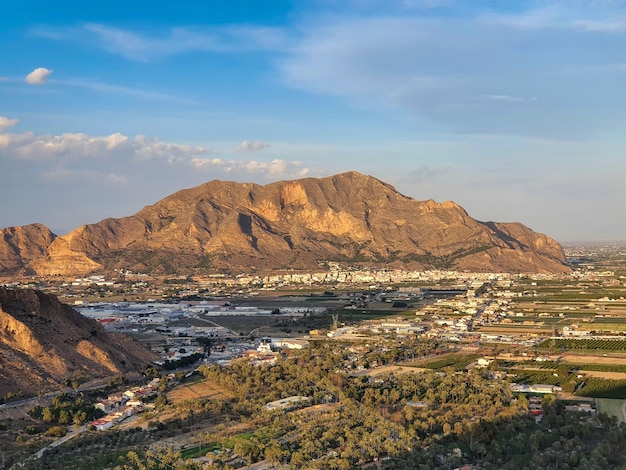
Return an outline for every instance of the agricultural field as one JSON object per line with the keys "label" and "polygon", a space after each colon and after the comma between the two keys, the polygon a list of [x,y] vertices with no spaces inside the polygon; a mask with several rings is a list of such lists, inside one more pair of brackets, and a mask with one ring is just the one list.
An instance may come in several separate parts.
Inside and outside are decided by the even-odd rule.
{"label": "agricultural field", "polygon": [[555,339],[547,339],[536,346],[536,350],[584,351],[615,352],[626,352],[626,339],[598,339],[586,338],[582,339],[564,338],[559,338]]}
{"label": "agricultural field", "polygon": [[199,399],[208,399],[221,400],[233,398],[233,395],[225,389],[215,384],[208,380],[204,379],[196,382],[183,384],[176,387],[167,394],[168,401],[175,404],[188,400]]}
{"label": "agricultural field", "polygon": [[598,413],[605,413],[609,416],[614,416],[620,423],[624,423],[626,418],[625,415],[625,409],[626,401],[619,399],[613,399],[598,398],[596,401],[596,406]]}
{"label": "agricultural field", "polygon": [[[574,364],[594,365],[611,366],[613,365],[621,367],[626,367],[626,355],[622,355],[614,353],[605,355],[591,354],[583,354],[568,352],[559,356],[559,361],[563,363]],[[605,370],[603,369],[592,369],[595,370]]]}
{"label": "agricultural field", "polygon": [[435,359],[431,359],[426,361],[419,361],[411,364],[421,368],[439,370],[450,367],[457,371],[466,369],[469,365],[482,356],[477,354],[449,353],[439,356]]}
{"label": "agricultural field", "polygon": [[399,375],[407,373],[416,373],[425,372],[431,369],[427,368],[423,368],[404,366],[392,365],[390,366],[384,366],[372,369],[368,369],[364,370],[351,374],[351,375],[355,377],[359,377],[366,376],[370,378],[374,378],[387,375]]}
{"label": "agricultural field", "polygon": [[596,398],[626,399],[626,380],[609,380],[596,377],[585,377],[584,381],[575,389],[575,395]]}

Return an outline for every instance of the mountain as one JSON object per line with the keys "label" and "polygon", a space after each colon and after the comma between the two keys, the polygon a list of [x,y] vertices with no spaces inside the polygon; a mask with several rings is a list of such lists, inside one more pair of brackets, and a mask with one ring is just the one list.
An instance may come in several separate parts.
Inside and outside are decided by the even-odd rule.
{"label": "mountain", "polygon": [[463,208],[452,202],[419,201],[401,194],[395,188],[373,177],[354,172],[348,172],[325,178],[307,178],[264,185],[219,181],[213,181],[177,192],[129,217],[105,219],[95,224],[85,225],[63,236],[57,237],[48,245],[44,256],[23,263],[40,275],[70,275],[121,268],[154,273],[189,273],[216,270],[263,272],[279,269],[317,269],[322,261],[331,261],[380,266],[407,267],[415,269],[436,268],[478,271],[551,273],[568,271],[562,249],[557,242],[518,223],[479,222],[469,216]]}
{"label": "mountain", "polygon": [[29,225],[0,229],[0,272],[12,273],[21,271],[27,268],[30,262],[45,255],[49,246],[56,237],[44,224],[31,224]]}
{"label": "mountain", "polygon": [[21,390],[27,394],[36,394],[41,391],[54,390],[67,379],[86,380],[112,376],[133,371],[140,372],[156,358],[153,354],[127,335],[108,333],[98,322],[84,317],[69,306],[62,303],[54,296],[30,289],[12,289],[0,288],[0,395]]}

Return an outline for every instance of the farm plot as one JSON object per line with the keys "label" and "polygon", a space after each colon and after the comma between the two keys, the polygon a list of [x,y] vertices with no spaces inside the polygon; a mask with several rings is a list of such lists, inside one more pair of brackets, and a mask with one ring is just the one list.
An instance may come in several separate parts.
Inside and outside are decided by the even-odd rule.
{"label": "farm plot", "polygon": [[571,364],[592,364],[615,365],[626,365],[626,356],[620,357],[597,355],[566,353],[560,356],[560,362]]}
{"label": "farm plot", "polygon": [[619,422],[625,422],[624,409],[625,401],[621,399],[611,399],[598,398],[596,401],[596,406],[598,413],[605,413],[610,416],[615,416]]}
{"label": "farm plot", "polygon": [[233,395],[225,389],[208,380],[202,380],[202,381],[189,384],[184,384],[175,388],[166,395],[169,401],[175,404],[183,401],[202,398],[215,399],[229,399],[233,397]]}
{"label": "farm plot", "polygon": [[626,351],[626,340],[620,339],[583,339],[559,338],[557,339],[548,339],[537,345],[537,349],[550,349],[573,350],[594,350],[606,352],[620,351]]}

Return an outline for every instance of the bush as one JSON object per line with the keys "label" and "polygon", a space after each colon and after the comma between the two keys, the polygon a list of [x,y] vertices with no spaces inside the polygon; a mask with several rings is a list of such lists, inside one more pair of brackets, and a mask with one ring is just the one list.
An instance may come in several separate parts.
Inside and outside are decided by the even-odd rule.
{"label": "bush", "polygon": [[58,438],[65,436],[67,433],[67,429],[61,426],[53,426],[44,433],[45,436],[54,437],[60,437]]}
{"label": "bush", "polygon": [[41,432],[41,430],[37,428],[37,427],[33,425],[28,425],[24,430],[27,434],[32,435],[33,435],[37,434]]}

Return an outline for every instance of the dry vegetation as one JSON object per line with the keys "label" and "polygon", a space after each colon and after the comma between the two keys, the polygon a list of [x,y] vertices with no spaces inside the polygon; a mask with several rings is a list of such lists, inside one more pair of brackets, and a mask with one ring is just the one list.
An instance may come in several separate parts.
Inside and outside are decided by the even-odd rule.
{"label": "dry vegetation", "polygon": [[233,398],[233,394],[223,388],[208,380],[203,380],[198,382],[187,384],[183,384],[175,388],[167,394],[168,401],[174,404],[193,399],[206,399],[223,400]]}

